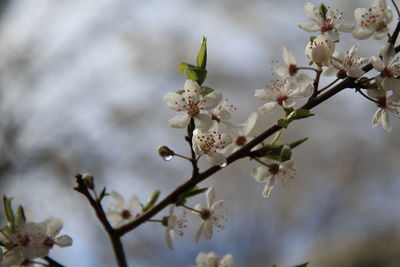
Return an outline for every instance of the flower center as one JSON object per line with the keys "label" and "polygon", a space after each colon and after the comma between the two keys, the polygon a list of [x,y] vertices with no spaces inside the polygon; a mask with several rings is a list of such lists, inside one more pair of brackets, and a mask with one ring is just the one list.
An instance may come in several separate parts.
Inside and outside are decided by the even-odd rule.
{"label": "flower center", "polygon": [[207,220],[211,217],[211,213],[209,209],[202,209],[200,212],[200,216],[203,220]]}
{"label": "flower center", "polygon": [[391,70],[387,67],[385,67],[382,72],[382,75],[385,77],[392,78],[393,76]]}
{"label": "flower center", "polygon": [[50,247],[50,248],[54,246],[54,240],[51,238],[47,236],[43,243],[44,246]]}
{"label": "flower center", "polygon": [[187,112],[190,117],[194,117],[199,114],[200,109],[198,105],[198,101],[196,101],[194,102],[189,100],[187,108]]}
{"label": "flower center", "polygon": [[280,104],[278,105],[282,105],[283,101],[287,100],[288,98],[288,96],[284,95],[280,95],[282,96],[278,96],[276,99],[276,103],[277,102]]}
{"label": "flower center", "polygon": [[342,79],[347,78],[347,71],[344,69],[342,69],[338,71],[337,74],[337,78]]}
{"label": "flower center", "polygon": [[378,98],[377,101],[377,105],[378,107],[383,109],[387,108],[387,104],[386,97],[380,97],[382,98]]}
{"label": "flower center", "polygon": [[19,235],[18,237],[18,241],[21,246],[27,246],[29,244],[30,240],[29,236],[27,235]]}
{"label": "flower center", "polygon": [[247,140],[245,136],[237,136],[236,141],[235,139],[235,144],[238,146],[244,146],[246,144]]}
{"label": "flower center", "polygon": [[325,22],[321,25],[320,29],[322,33],[326,32],[331,31],[333,30],[333,26],[331,22],[329,21],[331,20],[326,20],[328,21],[323,21]]}
{"label": "flower center", "polygon": [[127,219],[131,218],[132,215],[130,211],[125,209],[125,210],[122,211],[120,215],[122,218],[126,220]]}
{"label": "flower center", "polygon": [[271,164],[269,167],[269,171],[272,175],[276,175],[279,171],[279,164],[273,163],[275,164]]}

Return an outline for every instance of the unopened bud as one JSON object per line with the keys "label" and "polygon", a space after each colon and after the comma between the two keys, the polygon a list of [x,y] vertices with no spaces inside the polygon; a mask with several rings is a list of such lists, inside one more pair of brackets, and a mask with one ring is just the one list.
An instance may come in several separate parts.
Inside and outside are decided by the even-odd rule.
{"label": "unopened bud", "polygon": [[[370,89],[371,89],[371,83],[369,78],[365,77],[363,77],[356,81],[358,84],[359,88]],[[374,88],[372,88],[372,89],[376,89]]]}
{"label": "unopened bud", "polygon": [[90,189],[94,189],[95,185],[94,184],[94,176],[93,178],[92,174],[88,173],[84,173],[82,176],[84,182],[86,186]]}
{"label": "unopened bud", "polygon": [[169,148],[166,146],[159,146],[157,149],[158,153],[164,160],[168,161],[175,155],[174,151],[173,151]]}

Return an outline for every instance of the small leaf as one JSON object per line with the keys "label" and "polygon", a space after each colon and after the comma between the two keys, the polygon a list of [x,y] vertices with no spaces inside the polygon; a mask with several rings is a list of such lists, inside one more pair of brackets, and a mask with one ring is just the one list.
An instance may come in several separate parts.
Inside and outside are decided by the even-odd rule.
{"label": "small leaf", "polygon": [[187,199],[193,198],[195,196],[204,192],[208,190],[208,188],[198,188],[200,189],[195,189],[186,194],[185,197]]}
{"label": "small leaf", "polygon": [[291,159],[292,152],[290,147],[286,145],[284,146],[283,146],[280,156],[280,161],[283,162],[287,161]]}
{"label": "small leaf", "polygon": [[289,121],[284,119],[280,119],[277,121],[277,125],[281,127],[286,129],[288,127],[289,123]]}
{"label": "small leaf", "polygon": [[186,91],[183,89],[181,90],[176,91],[177,94],[181,95]]}
{"label": "small leaf", "polygon": [[152,193],[152,194],[149,198],[146,205],[143,209],[143,212],[145,212],[150,209],[154,206],[158,199],[160,194],[160,190],[157,190]]}
{"label": "small leaf", "polygon": [[308,137],[300,139],[299,139],[289,144],[290,148],[292,148],[292,149],[300,145],[309,139]]}
{"label": "small leaf", "polygon": [[99,195],[99,201],[100,201],[106,196],[108,196],[108,193],[106,193],[106,187],[104,187],[101,191]]}
{"label": "small leaf", "polygon": [[317,37],[318,36],[310,36],[310,42],[313,42]]}
{"label": "small leaf", "polygon": [[206,191],[209,188],[199,188],[197,185],[189,190],[181,194],[178,198],[178,199],[175,204],[177,205],[175,206],[180,206],[186,204],[187,200],[193,197]]}
{"label": "small leaf", "polygon": [[8,221],[11,225],[13,227],[15,223],[15,218],[14,213],[11,206],[12,198],[7,198],[4,194],[3,197],[3,205],[5,214]]}
{"label": "small leaf", "polygon": [[286,119],[289,115],[290,114],[295,110],[292,108],[284,108],[285,116]]}
{"label": "small leaf", "polygon": [[204,69],[206,68],[207,58],[207,38],[203,37],[202,44],[197,57],[197,67]]}
{"label": "small leaf", "polygon": [[182,74],[183,74],[188,65],[188,63],[182,62],[181,64],[180,62],[179,69],[179,73]]}
{"label": "small leaf", "polygon": [[325,19],[326,19],[328,11],[328,8],[323,4],[321,4],[318,9],[319,12],[321,16]]}
{"label": "small leaf", "polygon": [[308,110],[306,109],[299,109],[294,111],[287,117],[287,121],[292,122],[290,121],[302,119],[305,118],[312,116],[314,116],[315,115]]}
{"label": "small leaf", "polygon": [[203,97],[213,92],[215,90],[209,87],[203,86],[201,88],[201,94]]}
{"label": "small leaf", "polygon": [[20,204],[17,208],[16,219],[16,223],[19,225],[24,224],[26,221],[25,213],[23,208]]}

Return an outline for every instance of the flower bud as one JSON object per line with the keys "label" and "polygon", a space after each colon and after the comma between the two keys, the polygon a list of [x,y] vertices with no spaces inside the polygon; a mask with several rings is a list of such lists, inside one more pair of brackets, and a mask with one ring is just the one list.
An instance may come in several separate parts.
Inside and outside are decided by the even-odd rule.
{"label": "flower bud", "polygon": [[86,186],[90,189],[94,189],[95,185],[94,184],[94,176],[93,178],[92,174],[88,173],[84,173],[82,176],[84,182]]}
{"label": "flower bud", "polygon": [[305,55],[313,62],[319,65],[324,66],[330,66],[331,64],[331,57],[334,52],[335,48],[335,45],[332,39],[327,35],[321,34],[323,35],[320,35],[312,41],[307,44],[305,51]]}

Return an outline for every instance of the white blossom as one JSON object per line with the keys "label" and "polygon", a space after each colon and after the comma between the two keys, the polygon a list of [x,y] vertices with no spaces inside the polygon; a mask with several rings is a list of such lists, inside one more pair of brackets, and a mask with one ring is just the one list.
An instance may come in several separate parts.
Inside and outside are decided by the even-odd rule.
{"label": "white blossom", "polygon": [[329,35],[323,34],[318,35],[314,40],[309,42],[306,47],[305,52],[306,57],[310,60],[310,61],[322,66],[330,66],[331,64],[331,57],[333,54],[335,50],[335,44],[332,38]]}
{"label": "white blossom", "polygon": [[311,77],[304,73],[299,71],[296,58],[293,53],[286,49],[286,47],[283,47],[282,58],[283,56],[284,64],[279,63],[274,66],[274,70],[276,74],[283,78],[289,77],[294,79],[297,83],[304,84],[311,84],[313,81]]}
{"label": "white blossom", "polygon": [[254,96],[262,100],[268,100],[265,104],[259,108],[259,112],[265,113],[273,109],[275,106],[280,105],[286,108],[294,107],[295,103],[294,98],[308,97],[312,92],[313,88],[310,84],[299,87],[297,85],[293,80],[287,78],[273,81],[270,88],[267,87],[268,90],[264,89],[257,89]]}
{"label": "white blossom", "polygon": [[182,128],[186,127],[189,123],[191,118],[193,118],[195,123],[196,128],[199,128],[203,130],[206,130],[212,126],[212,121],[209,115],[204,113],[200,113],[201,110],[206,110],[214,108],[219,104],[222,98],[222,94],[220,92],[214,91],[203,97],[201,94],[201,88],[197,82],[188,79],[185,83],[184,90],[184,95],[179,94],[171,92],[164,96],[163,100],[166,105],[170,108],[176,111],[181,111],[186,113],[184,114],[179,114],[170,119],[169,122],[170,126],[176,128]]}
{"label": "white blossom", "polygon": [[184,232],[183,231],[186,227],[186,223],[187,221],[185,217],[185,212],[182,213],[179,217],[175,215],[174,214],[174,210],[175,206],[171,205],[170,207],[169,214],[163,221],[163,223],[166,227],[165,236],[167,244],[170,249],[173,249],[173,242],[175,234],[176,233],[181,236],[183,236]]}
{"label": "white blossom", "polygon": [[234,267],[234,259],[232,255],[230,254],[225,255],[221,260],[214,252],[210,252],[208,253],[199,253],[196,258],[196,267]]}
{"label": "white blossom", "polygon": [[376,56],[371,57],[371,63],[376,70],[380,71],[383,78],[382,83],[386,90],[391,90],[400,95],[400,80],[396,78],[400,75],[400,63],[399,61],[400,57],[396,55],[393,45],[389,44],[385,44],[382,48],[380,52],[380,57],[374,57]]}
{"label": "white blossom", "polygon": [[385,89],[381,78],[377,78],[376,83],[378,87],[378,90],[370,89],[367,91],[369,96],[373,98],[377,101],[378,110],[374,114],[372,122],[372,126],[375,127],[381,124],[386,131],[390,132],[392,128],[390,124],[389,118],[389,114],[392,114],[397,117],[400,117],[400,96],[396,94],[391,94],[393,95],[388,96],[386,89]]}
{"label": "white blossom", "polygon": [[386,36],[389,31],[389,25],[393,18],[392,10],[389,7],[386,0],[375,0],[373,3],[371,8],[357,8],[354,12],[355,19],[357,23],[360,27],[353,31],[353,36],[358,39],[366,39],[372,36],[376,39],[381,39]]}
{"label": "white blossom", "polygon": [[333,41],[339,41],[339,36],[338,31],[343,32],[352,32],[354,28],[354,25],[345,23],[339,23],[342,17],[342,13],[337,10],[333,10],[328,7],[327,6],[326,13],[323,13],[321,9],[314,6],[314,4],[307,2],[304,7],[304,11],[307,18],[315,22],[316,23],[302,23],[298,24],[299,27],[307,31],[312,32],[320,31],[321,34],[329,34]]}
{"label": "white blossom", "polygon": [[265,198],[269,196],[272,189],[273,189],[276,177],[281,178],[283,185],[287,185],[289,180],[293,178],[295,174],[295,171],[293,167],[293,162],[291,161],[280,162],[278,161],[270,160],[265,163],[269,167],[257,167],[252,170],[251,175],[259,182],[266,182],[266,185],[262,193]]}
{"label": "white blossom", "polygon": [[200,212],[198,214],[202,220],[202,222],[196,234],[196,242],[198,242],[202,234],[206,239],[211,239],[213,234],[213,226],[220,230],[221,230],[225,227],[221,224],[225,217],[226,210],[223,207],[224,200],[215,201],[215,195],[214,190],[211,186],[206,192],[207,206],[206,208],[202,208],[200,204],[196,205],[194,209]]}
{"label": "white blossom", "polygon": [[138,199],[135,195],[130,198],[129,202],[124,201],[126,200],[117,192],[112,190],[111,195],[112,199],[114,200],[115,204],[114,208],[109,210],[106,214],[108,220],[113,223],[115,227],[118,227],[135,219],[134,213],[139,207],[140,209],[140,203]]}
{"label": "white blossom", "polygon": [[327,76],[335,75],[339,78],[344,78],[348,77],[359,78],[366,73],[362,70],[363,65],[365,65],[369,61],[365,58],[359,58],[358,55],[359,45],[355,44],[345,53],[347,54],[341,53],[334,53],[332,62],[332,66],[324,70],[323,74]]}
{"label": "white blossom", "polygon": [[235,126],[233,122],[231,120],[231,113],[236,110],[238,108],[231,104],[227,104],[227,98],[222,104],[218,104],[214,109],[211,109],[207,111],[210,115],[212,120],[216,122],[220,125],[223,125],[229,133],[231,133],[235,131]]}
{"label": "white blossom", "polygon": [[228,145],[232,142],[232,138],[228,134],[224,133],[219,133],[215,126],[211,128],[206,132],[203,132],[199,129],[195,129],[193,132],[193,136],[192,140],[193,144],[193,149],[198,157],[199,156],[206,155],[208,160],[209,164],[214,165],[219,165],[226,162],[226,157],[221,151]]}

